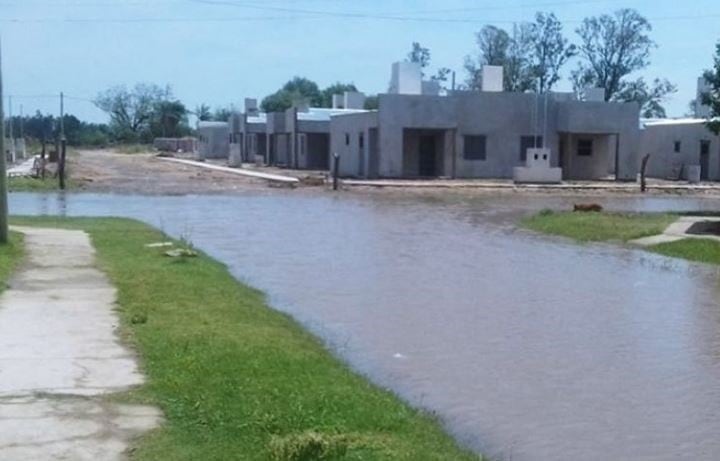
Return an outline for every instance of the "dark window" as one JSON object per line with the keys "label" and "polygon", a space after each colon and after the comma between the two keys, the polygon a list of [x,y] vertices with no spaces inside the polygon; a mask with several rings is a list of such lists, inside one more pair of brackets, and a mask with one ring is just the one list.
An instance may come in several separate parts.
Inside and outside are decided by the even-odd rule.
{"label": "dark window", "polygon": [[345,138],[345,143],[346,145],[350,145],[350,134],[348,133],[346,133]]}
{"label": "dark window", "polygon": [[520,141],[520,161],[525,162],[527,158],[527,149],[532,148],[543,148],[543,136],[521,136]]}
{"label": "dark window", "polygon": [[467,160],[486,160],[486,136],[480,135],[466,135],[464,138],[463,158]]}
{"label": "dark window", "polygon": [[702,142],[701,140],[700,154],[703,155],[709,155],[710,151],[710,141],[704,140]]}
{"label": "dark window", "polygon": [[681,142],[679,141],[675,141],[674,144],[674,152],[676,153],[680,153],[681,151]]}
{"label": "dark window", "polygon": [[360,149],[363,149],[364,147],[364,135],[363,133],[359,133],[358,144]]}
{"label": "dark window", "polygon": [[577,156],[592,156],[593,150],[593,139],[579,139],[577,146]]}

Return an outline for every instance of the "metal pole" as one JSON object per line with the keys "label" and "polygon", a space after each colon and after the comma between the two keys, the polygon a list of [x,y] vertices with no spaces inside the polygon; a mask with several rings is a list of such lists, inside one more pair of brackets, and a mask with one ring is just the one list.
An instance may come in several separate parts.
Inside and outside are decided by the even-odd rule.
{"label": "metal pole", "polygon": [[58,152],[59,157],[58,160],[58,170],[59,186],[61,190],[65,190],[65,170],[66,148],[66,140],[64,128],[64,95],[62,91],[60,94],[60,152]]}
{"label": "metal pole", "polygon": [[338,153],[334,153],[333,156],[334,161],[333,164],[333,190],[336,191],[338,190],[339,164],[339,159],[340,157]]}
{"label": "metal pole", "polygon": [[14,138],[13,121],[12,100],[12,96],[8,96],[9,123],[9,140],[10,144],[9,148],[11,155],[11,161],[13,164],[16,160],[16,154]]}
{"label": "metal pole", "polygon": [[7,180],[6,156],[5,145],[5,130],[4,107],[2,73],[2,57],[0,48],[0,244],[7,243],[9,235],[8,222]]}

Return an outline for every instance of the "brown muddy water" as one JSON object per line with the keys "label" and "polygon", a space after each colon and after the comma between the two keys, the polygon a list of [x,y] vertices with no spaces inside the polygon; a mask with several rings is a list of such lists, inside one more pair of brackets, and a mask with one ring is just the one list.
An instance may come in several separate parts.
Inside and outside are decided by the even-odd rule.
{"label": "brown muddy water", "polygon": [[[267,292],[273,306],[294,316],[320,336],[353,367],[414,404],[437,413],[460,442],[499,460],[720,460],[720,273],[717,269],[609,245],[579,245],[518,230],[512,224],[522,214],[545,207],[568,208],[573,198],[507,196],[495,198],[354,196],[308,195],[279,192],[237,197],[204,196],[168,197],[12,194],[11,211],[16,214],[113,215],[139,218],[175,236],[183,236],[226,264],[238,278]],[[655,198],[599,199],[608,210],[720,210],[720,199]]]}

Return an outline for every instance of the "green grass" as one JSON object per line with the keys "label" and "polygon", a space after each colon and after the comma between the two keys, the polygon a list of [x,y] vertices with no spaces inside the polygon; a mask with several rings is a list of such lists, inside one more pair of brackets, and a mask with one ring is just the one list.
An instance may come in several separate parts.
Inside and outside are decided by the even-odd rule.
{"label": "green grass", "polygon": [[711,264],[720,264],[720,242],[714,241],[707,239],[685,239],[680,241],[661,244],[650,247],[649,251],[672,257],[680,258],[688,260]]}
{"label": "green grass", "polygon": [[144,248],[145,244],[168,239],[162,233],[135,221],[115,219],[14,218],[14,223],[83,229],[89,232],[98,252],[99,263],[118,288],[118,307],[125,339],[138,350],[148,383],[121,399],[158,405],[167,417],[165,425],[138,441],[131,458],[138,460],[304,460],[475,460],[480,458],[460,448],[433,417],[407,406],[391,393],[378,388],[337,360],[324,346],[289,317],[269,308],[262,293],[237,282],[224,266],[206,256],[176,260],[162,256],[162,250]]}
{"label": "green grass", "polygon": [[24,255],[22,234],[10,232],[10,238],[8,243],[4,244],[0,244],[0,292],[4,291],[7,285],[8,280],[14,270],[22,260]]}
{"label": "green grass", "polygon": [[[28,177],[14,177],[8,178],[8,190],[11,192],[46,192],[59,190],[59,183],[58,179],[48,174],[45,179]],[[74,189],[78,187],[78,182],[70,178],[66,178],[66,190],[70,189]]]}
{"label": "green grass", "polygon": [[638,213],[606,213],[552,212],[547,210],[521,220],[521,226],[542,233],[567,237],[581,242],[600,241],[619,241],[623,242],[662,233],[678,217],[670,214]]}

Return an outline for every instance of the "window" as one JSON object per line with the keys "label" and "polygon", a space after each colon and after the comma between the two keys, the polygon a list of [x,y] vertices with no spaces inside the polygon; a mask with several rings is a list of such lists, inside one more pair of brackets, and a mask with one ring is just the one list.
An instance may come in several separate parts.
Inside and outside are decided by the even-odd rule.
{"label": "window", "polygon": [[486,136],[482,135],[466,135],[464,138],[463,158],[467,160],[486,160]]}
{"label": "window", "polygon": [[525,162],[527,158],[527,150],[530,148],[543,148],[543,136],[521,136],[520,141],[520,161]]}
{"label": "window", "polygon": [[350,135],[351,134],[347,133],[345,135],[345,144],[349,146],[350,144]]}
{"label": "window", "polygon": [[577,143],[577,156],[592,156],[593,150],[593,139],[579,139]]}
{"label": "window", "polygon": [[679,141],[675,141],[674,144],[674,152],[676,153],[680,153],[681,151],[681,142]]}

